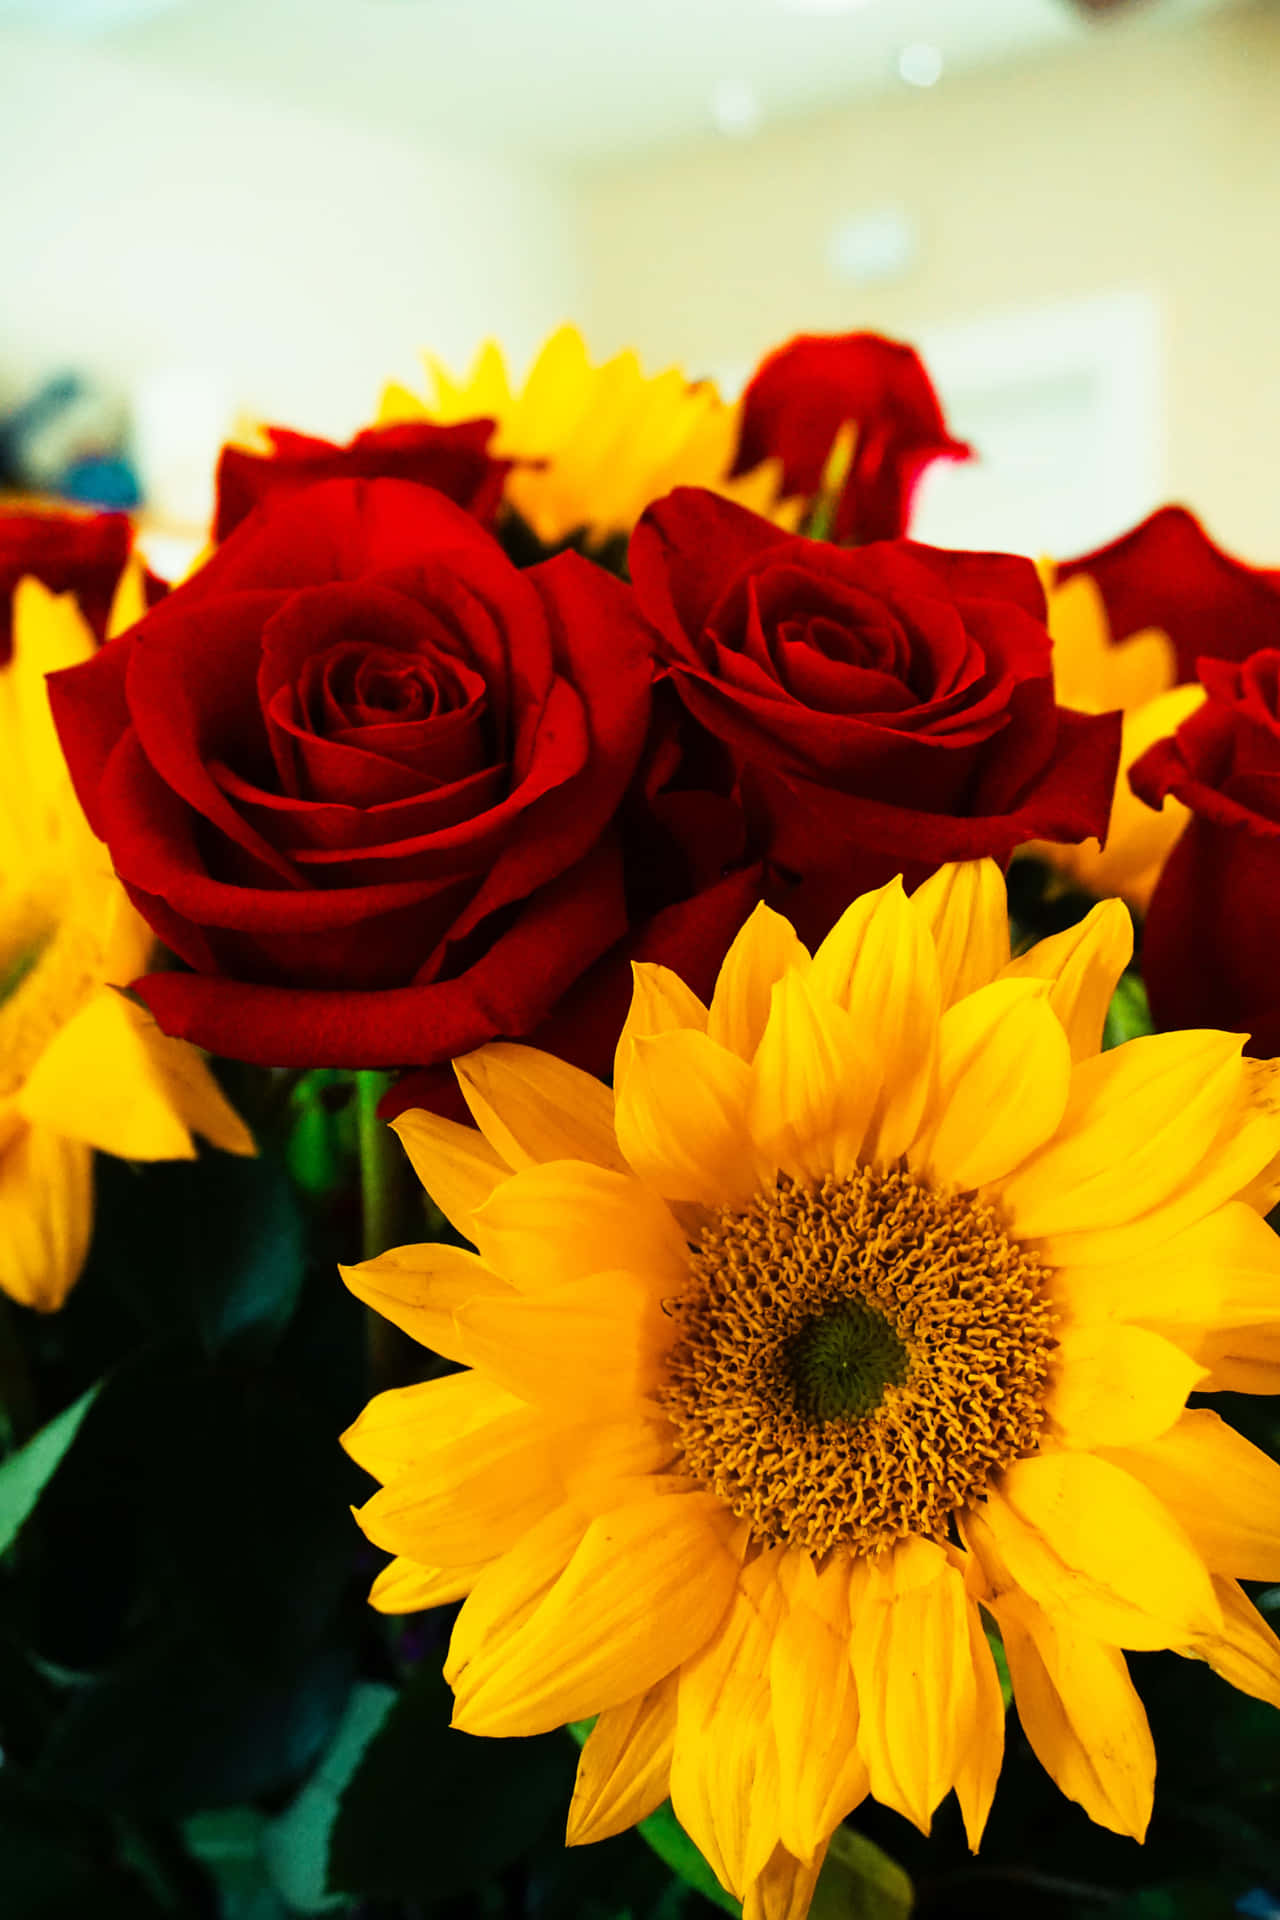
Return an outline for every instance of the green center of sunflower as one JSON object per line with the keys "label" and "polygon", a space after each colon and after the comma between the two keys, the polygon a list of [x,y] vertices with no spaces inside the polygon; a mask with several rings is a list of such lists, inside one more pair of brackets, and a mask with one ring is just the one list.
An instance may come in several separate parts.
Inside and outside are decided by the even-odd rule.
{"label": "green center of sunflower", "polygon": [[996,1209],[971,1198],[935,1191],[905,1171],[865,1169],[806,1188],[783,1178],[742,1210],[720,1209],[690,1248],[688,1287],[668,1305],[681,1330],[669,1354],[663,1398],[684,1470],[747,1521],[757,1542],[800,1547],[817,1556],[835,1550],[874,1553],[911,1534],[946,1541],[957,1510],[983,1496],[1007,1464],[1037,1450],[1056,1324],[1046,1287],[1048,1270],[1008,1234]]}
{"label": "green center of sunflower", "polygon": [[886,1317],[865,1302],[847,1299],[805,1322],[789,1343],[785,1358],[797,1408],[818,1425],[840,1418],[857,1420],[871,1413],[880,1404],[888,1386],[902,1384],[910,1370],[910,1354]]}

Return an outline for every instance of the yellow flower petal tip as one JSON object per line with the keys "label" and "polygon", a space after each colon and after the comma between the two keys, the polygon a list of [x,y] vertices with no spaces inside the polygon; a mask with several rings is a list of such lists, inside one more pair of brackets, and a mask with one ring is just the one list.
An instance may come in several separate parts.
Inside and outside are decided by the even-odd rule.
{"label": "yellow flower petal tip", "polygon": [[578,329],[566,324],[545,340],[518,389],[511,381],[498,343],[485,342],[466,375],[456,378],[434,355],[425,356],[430,391],[425,401],[394,383],[383,391],[379,423],[428,418],[447,424],[484,417],[496,422],[493,453],[516,462],[506,484],[506,498],[542,542],[551,547],[583,533],[593,546],[629,532],[649,503],[681,485],[705,486],[790,526],[796,521],[798,503],[780,501],[780,466],[772,461],[737,479],[728,479],[738,439],[738,408],[723,401],[710,380],[691,381],[674,368],[649,376],[629,350],[595,366]]}
{"label": "yellow flower petal tip", "polygon": [[1011,960],[1003,882],[989,862],[944,869],[910,897],[899,882],[855,901],[813,956],[779,915],[760,909],[732,945],[708,1007],[663,968],[638,967],[612,1093],[561,1063],[504,1043],[458,1064],[478,1130],[415,1114],[396,1124],[429,1190],[478,1249],[401,1248],[349,1272],[354,1291],[470,1370],[375,1400],[347,1442],[384,1485],[358,1517],[394,1556],[373,1597],[386,1610],[466,1595],[446,1664],[462,1729],[523,1735],[594,1715],[568,1826],[574,1844],[619,1832],[666,1798],[744,1912],[803,1920],[830,1835],[868,1792],[926,1830],[950,1792],[977,1847],[1002,1763],[1005,1712],[987,1632],[1003,1638],[1019,1716],[1040,1762],[1096,1822],[1141,1838],[1151,1811],[1155,1753],[1123,1650],[1169,1648],[1210,1661],[1227,1680],[1266,1699],[1280,1693],[1280,1654],[1234,1583],[1280,1577],[1280,1469],[1187,1396],[1280,1367],[1280,1253],[1261,1212],[1280,1148],[1274,1068],[1242,1059],[1238,1035],[1170,1033],[1099,1052],[1106,1002],[1132,951],[1128,913],[1111,901],[1069,931]]}

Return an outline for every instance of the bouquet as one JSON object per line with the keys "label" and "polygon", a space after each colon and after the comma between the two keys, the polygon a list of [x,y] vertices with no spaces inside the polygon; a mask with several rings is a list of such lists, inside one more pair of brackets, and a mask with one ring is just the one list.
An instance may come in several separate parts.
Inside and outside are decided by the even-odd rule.
{"label": "bouquet", "polygon": [[461,380],[430,359],[426,394],[388,387],[376,420],[343,447],[276,426],[222,452],[208,551],[173,585],[147,575],[123,517],[0,516],[0,1440],[0,1883],[6,1915],[569,1915],[588,1920],[1010,1914],[1271,1912],[1280,1861],[1264,1808],[1279,1754],[1280,1432],[1280,1065],[1280,576],[1230,558],[1177,506],[1076,560],[940,550],[907,537],[913,491],[931,462],[966,459],[916,354],[876,335],[800,336],[766,357],[738,402],[625,354],[598,367],[566,327],[516,385],[492,345]]}

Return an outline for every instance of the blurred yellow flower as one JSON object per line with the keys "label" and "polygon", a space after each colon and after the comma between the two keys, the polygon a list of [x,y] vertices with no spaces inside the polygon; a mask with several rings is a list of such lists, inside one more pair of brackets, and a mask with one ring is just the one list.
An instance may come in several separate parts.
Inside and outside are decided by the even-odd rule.
{"label": "blurred yellow flower", "polygon": [[[150,1015],[119,991],[150,964],[153,939],[113,874],[106,850],[92,835],[74,793],[50,715],[44,675],[90,658],[97,645],[72,596],[56,596],[28,577],[15,590],[13,659],[0,672],[0,1289],[26,1306],[49,1312],[62,1305],[82,1266],[92,1227],[92,1150],[143,1160],[194,1157],[193,1131],[232,1154],[253,1154],[255,1145],[194,1048],[162,1036]],[[111,631],[120,631],[144,610],[137,566],[125,572],[113,611]]]}
{"label": "blurred yellow flower", "polygon": [[1095,895],[1118,895],[1145,910],[1162,868],[1189,817],[1188,809],[1171,796],[1157,812],[1140,801],[1129,788],[1128,770],[1153,743],[1170,734],[1205,700],[1203,687],[1175,684],[1176,662],[1174,645],[1161,630],[1147,629],[1113,642],[1102,594],[1089,574],[1078,574],[1058,585],[1051,562],[1041,564],[1048,606],[1048,627],[1054,643],[1054,682],[1058,703],[1090,714],[1120,710],[1124,716],[1116,790],[1105,848],[1094,838],[1074,846],[1035,842],[1030,850]]}
{"label": "blurred yellow flower", "polygon": [[[383,391],[378,425],[425,418],[446,424],[477,418],[493,418],[497,429],[491,452],[520,462],[508,478],[506,497],[544,545],[553,546],[584,530],[591,546],[630,532],[646,506],[678,485],[706,486],[760,513],[773,514],[778,502],[781,466],[769,461],[734,481],[726,479],[738,444],[739,409],[724,402],[710,381],[689,382],[677,368],[646,376],[635,353],[628,350],[594,367],[578,329],[566,324],[544,342],[520,390],[513,389],[499,345],[489,340],[480,350],[468,374],[456,379],[434,355],[425,355],[431,390],[426,402],[394,382]],[[783,523],[794,524],[801,502],[780,512]]]}
{"label": "blurred yellow flower", "polygon": [[708,1009],[666,968],[640,965],[610,1089],[526,1046],[493,1044],[456,1063],[477,1131],[414,1111],[396,1129],[428,1191],[475,1248],[404,1246],[345,1273],[358,1296],[467,1371],[377,1396],[345,1440],[382,1486],[358,1514],[367,1536],[396,1556],[374,1586],[374,1606],[396,1612],[467,1597],[445,1663],[459,1728],[485,1735],[528,1735],[596,1714],[581,1760],[568,1839],[600,1839],[640,1820],[665,1798],[750,1920],[802,1920],[833,1828],[869,1793],[926,1830],[950,1790],[977,1846],[1002,1764],[1005,1711],[987,1632],[1000,1632],[1026,1737],[1060,1788],[1105,1827],[1142,1838],[1152,1805],[1155,1751],[1122,1650],[1170,1648],[1204,1659],[1237,1687],[1280,1705],[1280,1645],[1235,1582],[1280,1579],[1280,1468],[1207,1410],[1185,1411],[1190,1390],[1272,1391],[1280,1381],[1280,1243],[1260,1215],[1276,1196],[1277,1064],[1243,1060],[1241,1036],[1202,1032],[1149,1036],[1100,1054],[1104,1011],[1133,946],[1127,911],[1116,900],[1014,961],[1002,878],[990,861],[943,869],[908,900],[899,881],[854,902],[812,958],[784,919],[760,906],[729,951]]}

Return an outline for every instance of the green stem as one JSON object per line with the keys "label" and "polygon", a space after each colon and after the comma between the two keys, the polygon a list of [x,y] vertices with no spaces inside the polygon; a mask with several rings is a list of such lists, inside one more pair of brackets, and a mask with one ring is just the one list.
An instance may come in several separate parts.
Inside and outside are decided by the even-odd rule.
{"label": "green stem", "polygon": [[[387,1072],[361,1069],[355,1073],[357,1133],[361,1185],[363,1257],[368,1261],[394,1246],[424,1236],[415,1180],[403,1151],[391,1128],[377,1117],[378,1104],[395,1077]],[[375,1392],[402,1383],[408,1344],[397,1328],[369,1307],[365,1315],[367,1368],[370,1389]]]}

